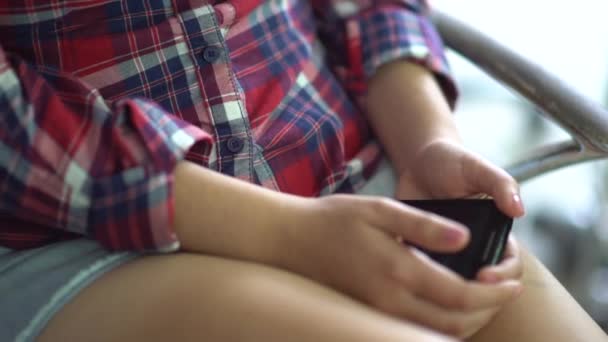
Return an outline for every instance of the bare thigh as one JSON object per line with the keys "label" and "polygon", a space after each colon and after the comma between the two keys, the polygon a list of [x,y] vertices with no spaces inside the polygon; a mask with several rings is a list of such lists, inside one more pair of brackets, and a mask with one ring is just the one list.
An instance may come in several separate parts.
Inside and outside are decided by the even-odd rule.
{"label": "bare thigh", "polygon": [[523,280],[525,288],[523,294],[515,301],[504,308],[495,319],[470,340],[475,341],[489,341],[494,342],[509,341],[549,341],[556,342],[560,341],[569,342],[582,341],[580,342],[608,341],[608,338],[599,327],[569,294],[567,291],[535,257],[523,249],[522,254],[524,265],[524,275]]}
{"label": "bare thigh", "polygon": [[127,264],[105,275],[84,290],[52,319],[38,341],[174,341],[215,340],[228,341],[251,340],[270,341],[446,341],[447,339],[417,326],[392,319],[328,288],[293,274],[260,265],[212,257],[188,254],[145,257]]}

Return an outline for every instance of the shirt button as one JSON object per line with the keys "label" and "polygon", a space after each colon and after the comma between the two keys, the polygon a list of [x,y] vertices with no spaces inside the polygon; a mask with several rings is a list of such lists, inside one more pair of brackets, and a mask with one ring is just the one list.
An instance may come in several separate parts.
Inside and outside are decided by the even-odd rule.
{"label": "shirt button", "polygon": [[209,46],[203,49],[203,59],[209,63],[213,63],[217,61],[221,56],[222,50],[220,47],[216,46]]}
{"label": "shirt button", "polygon": [[243,150],[244,145],[244,141],[240,138],[236,137],[232,137],[227,140],[226,145],[227,149],[232,153],[238,153]]}

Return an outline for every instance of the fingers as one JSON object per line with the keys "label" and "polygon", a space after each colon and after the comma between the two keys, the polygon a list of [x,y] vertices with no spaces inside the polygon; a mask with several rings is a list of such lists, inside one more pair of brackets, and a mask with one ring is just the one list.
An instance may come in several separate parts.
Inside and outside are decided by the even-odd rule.
{"label": "fingers", "polygon": [[370,210],[371,223],[383,229],[390,234],[402,237],[407,242],[438,252],[454,252],[460,250],[468,243],[469,235],[468,229],[460,223],[411,207],[405,205],[393,200],[385,198],[369,198],[368,207]]}
{"label": "fingers", "polygon": [[[446,308],[463,311],[484,309],[501,305],[515,297],[521,292],[522,285],[519,281],[511,280],[508,275],[518,272],[517,258],[513,257],[515,265],[508,261],[498,269],[505,280],[492,284],[473,282],[467,281],[455,273],[431,260],[425,255],[413,248],[408,248],[395,244],[391,247],[383,246],[385,252],[391,254],[389,271],[416,295]],[[371,199],[368,205],[372,210],[376,224],[386,230],[393,235],[401,236],[408,241],[426,248],[440,250],[447,250],[462,243],[461,226],[441,217],[405,206],[395,201],[382,199]],[[507,253],[512,256],[518,252],[512,242]]]}
{"label": "fingers", "polygon": [[508,280],[492,284],[486,284],[477,282],[467,281],[452,271],[433,261],[421,252],[411,248],[403,248],[398,265],[393,272],[396,279],[413,294],[447,309],[459,311],[468,311],[481,310],[493,307],[498,307],[517,297],[522,292],[522,284],[515,280]]}
{"label": "fingers", "polygon": [[[443,307],[458,310],[478,310],[501,305],[518,295],[521,291],[521,283],[512,279],[494,284],[486,284],[467,281],[455,273],[431,260],[425,255],[413,248],[407,248],[396,244],[392,247],[384,246],[384,251],[391,254],[390,272],[416,295],[429,300]],[[447,250],[459,244],[458,239],[462,243],[463,236],[454,238],[461,230],[460,225],[438,216],[411,208],[391,200],[381,200],[370,203],[377,220],[377,225],[383,227],[392,234],[401,236],[408,241],[424,247]],[[512,272],[511,267],[505,266],[507,273]],[[515,249],[511,246],[508,253],[515,253]]]}
{"label": "fingers", "polygon": [[472,192],[482,192],[491,195],[495,200],[498,207],[506,214],[512,217],[518,217],[523,216],[525,212],[519,192],[519,186],[515,180],[505,171],[474,155],[464,155],[462,162],[462,170],[464,178],[471,188]]}
{"label": "fingers", "polygon": [[520,279],[523,275],[523,262],[520,256],[519,248],[515,239],[511,235],[509,239],[503,260],[499,264],[482,268],[477,275],[477,279],[482,282],[489,283],[493,283],[508,279]]}
{"label": "fingers", "polygon": [[510,280],[494,284],[483,284],[466,280],[433,261],[413,247],[401,247],[388,238],[386,244],[380,243],[381,247],[378,252],[383,251],[388,258],[383,263],[373,266],[373,270],[384,270],[385,277],[375,276],[365,283],[373,286],[366,296],[371,304],[379,309],[395,316],[419,323],[436,330],[462,338],[469,337],[481,328],[508,302],[517,297],[521,290],[521,285],[518,281]]}
{"label": "fingers", "polygon": [[[416,264],[419,252],[413,248],[406,248],[399,257],[399,263],[401,270],[397,280],[379,287],[384,290],[378,292],[382,296],[376,296],[372,304],[380,309],[392,315],[412,321],[442,332],[461,338],[469,337],[485,325],[508,300],[514,297],[514,292],[508,289],[504,291],[502,285],[487,285],[480,288],[479,286],[467,287],[466,284],[472,284],[454,274],[446,280],[425,276],[424,272],[438,272],[438,269],[428,269],[429,264],[419,265],[425,268],[421,271]],[[394,252],[390,246],[383,246],[388,252]],[[446,273],[452,273],[448,269],[442,269]],[[489,292],[496,292],[489,297]],[[450,290],[455,285],[456,290]]]}
{"label": "fingers", "polygon": [[468,311],[484,309],[496,306],[500,306],[518,296],[522,289],[522,285],[519,281],[511,280],[502,281],[492,284],[487,284],[468,281],[448,269],[429,260],[419,264],[411,270],[417,274],[418,282],[414,286],[414,290],[417,295],[421,297],[429,300],[443,307],[455,310]]}
{"label": "fingers", "polygon": [[[486,324],[500,307],[517,296],[522,287],[518,281],[510,280],[489,284],[467,281],[458,275],[433,261],[414,247],[409,247],[396,243],[393,237],[397,235],[426,248],[439,246],[450,249],[453,244],[445,241],[463,241],[463,227],[446,219],[411,208],[392,200],[367,197],[347,197],[340,217],[350,223],[350,245],[356,247],[344,257],[332,259],[347,261],[329,273],[330,279],[324,282],[331,284],[383,311],[459,337],[468,337]],[[331,279],[336,273],[351,271],[351,279]],[[352,260],[358,260],[356,269],[361,270],[364,279],[353,276]],[[446,239],[445,230],[455,229],[460,237],[456,239]],[[354,234],[358,231],[366,234]]]}
{"label": "fingers", "polygon": [[398,298],[399,307],[395,308],[393,314],[415,322],[441,332],[460,338],[467,338],[471,336],[488,323],[498,311],[498,307],[478,311],[468,312],[463,312],[446,310],[434,304],[411,295],[408,291],[403,291]]}

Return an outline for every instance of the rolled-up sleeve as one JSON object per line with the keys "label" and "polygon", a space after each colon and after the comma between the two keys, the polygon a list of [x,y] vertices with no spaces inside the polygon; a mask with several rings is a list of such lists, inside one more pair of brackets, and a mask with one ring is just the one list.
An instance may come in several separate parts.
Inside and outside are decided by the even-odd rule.
{"label": "rolled-up sleeve", "polygon": [[[328,54],[337,54],[346,52],[346,66],[351,82],[365,82],[371,78],[382,65],[401,59],[406,59],[424,66],[434,73],[449,103],[454,106],[457,96],[457,89],[451,75],[444,51],[443,43],[429,16],[429,8],[426,2],[421,0],[381,1],[346,1],[313,1],[321,22],[321,28],[326,31],[340,33],[334,35],[345,42],[331,39]],[[359,89],[363,86],[350,85],[350,89]],[[342,57],[329,57],[333,60],[338,60]]]}
{"label": "rolled-up sleeve", "polygon": [[97,240],[110,250],[169,251],[178,249],[179,243],[173,229],[174,204],[172,191],[175,167],[193,145],[212,146],[212,137],[203,131],[167,113],[154,103],[141,99],[124,99],[109,106],[95,89],[91,89],[71,76],[29,65],[15,56],[10,56],[0,48],[0,188],[0,233],[18,235],[22,228],[25,236],[32,226],[78,234]]}

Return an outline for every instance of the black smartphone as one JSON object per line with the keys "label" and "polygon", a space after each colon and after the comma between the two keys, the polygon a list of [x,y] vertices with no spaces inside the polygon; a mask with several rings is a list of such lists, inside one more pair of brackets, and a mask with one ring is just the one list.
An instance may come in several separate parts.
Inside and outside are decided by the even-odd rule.
{"label": "black smartphone", "polygon": [[496,206],[493,200],[487,199],[451,199],[447,200],[401,200],[405,204],[449,218],[465,225],[470,230],[470,240],[468,245],[462,250],[456,253],[437,253],[415,246],[433,259],[468,279],[474,279],[479,270],[486,265],[496,264],[502,259],[512,225],[513,219],[502,213]]}

